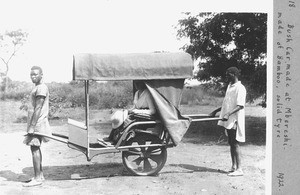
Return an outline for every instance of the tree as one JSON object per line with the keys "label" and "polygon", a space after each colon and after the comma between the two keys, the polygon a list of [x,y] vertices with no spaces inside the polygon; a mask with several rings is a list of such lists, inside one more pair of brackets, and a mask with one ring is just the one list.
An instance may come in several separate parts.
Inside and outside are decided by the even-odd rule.
{"label": "tree", "polygon": [[196,78],[204,81],[213,80],[215,84],[219,84],[220,82],[224,81],[226,69],[231,66],[237,66],[241,71],[241,80],[246,87],[248,92],[247,101],[253,102],[257,98],[263,98],[262,104],[265,105],[266,99],[266,79],[267,25],[267,14],[263,13],[203,13],[193,16],[189,13],[185,13],[184,19],[179,20],[177,28],[177,37],[180,39],[185,38],[189,38],[189,43],[185,45],[181,48],[192,56],[193,59],[199,60],[199,71]]}
{"label": "tree", "polygon": [[1,35],[0,33],[0,61],[3,66],[4,64],[4,69],[2,70],[1,68],[0,76],[1,74],[2,83],[1,90],[5,92],[7,88],[9,78],[7,77],[9,70],[9,65],[11,61],[16,54],[26,41],[28,36],[28,33],[21,30],[22,29],[17,29],[19,30],[7,31]]}

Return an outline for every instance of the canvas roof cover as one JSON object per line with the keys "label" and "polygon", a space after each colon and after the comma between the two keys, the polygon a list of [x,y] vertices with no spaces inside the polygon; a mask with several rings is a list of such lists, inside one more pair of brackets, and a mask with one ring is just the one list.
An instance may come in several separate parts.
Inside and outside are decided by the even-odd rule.
{"label": "canvas roof cover", "polygon": [[112,80],[140,80],[163,79],[171,79],[188,78],[192,76],[193,62],[189,54],[181,52],[175,53],[164,52],[160,53],[145,53],[123,54],[89,54],[87,53],[77,54],[73,56],[73,80],[101,80],[105,81]]}
{"label": "canvas roof cover", "polygon": [[[180,97],[179,94],[182,88],[181,89],[177,88],[177,89],[170,87],[164,88],[168,90],[168,91],[161,91],[161,90],[160,86],[157,90],[157,86],[158,82],[156,83],[151,82],[147,82],[146,85],[152,97],[152,99],[156,109],[156,112],[158,116],[165,128],[168,132],[175,146],[177,146],[182,139],[184,135],[188,129],[191,123],[192,122],[190,118],[182,116],[180,112],[177,107],[179,103],[176,99],[172,98],[168,98],[161,93],[162,92],[166,92],[165,94],[169,97],[173,95]],[[179,82],[182,81],[182,86],[183,84],[183,80],[181,80],[177,79],[176,82],[175,86],[181,83]]]}

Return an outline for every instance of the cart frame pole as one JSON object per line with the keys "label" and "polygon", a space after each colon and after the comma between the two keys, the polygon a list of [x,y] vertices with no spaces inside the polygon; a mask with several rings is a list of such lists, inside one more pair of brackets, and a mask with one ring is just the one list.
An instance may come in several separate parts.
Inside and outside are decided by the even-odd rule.
{"label": "cart frame pole", "polygon": [[90,157],[89,150],[89,80],[85,80],[85,112],[86,116],[85,116],[87,135],[87,158],[89,161],[89,155]]}

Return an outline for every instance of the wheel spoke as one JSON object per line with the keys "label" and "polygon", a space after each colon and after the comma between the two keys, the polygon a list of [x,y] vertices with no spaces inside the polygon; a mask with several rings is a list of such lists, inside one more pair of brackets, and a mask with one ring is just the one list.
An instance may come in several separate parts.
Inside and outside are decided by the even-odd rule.
{"label": "wheel spoke", "polygon": [[162,149],[160,148],[157,149],[152,151],[151,154],[155,154],[159,153],[159,155],[162,151]]}
{"label": "wheel spoke", "polygon": [[[155,175],[161,170],[164,165],[166,161],[167,152],[165,146],[153,146],[153,144],[162,144],[161,139],[156,136],[150,134],[146,134],[140,133],[142,134],[137,134],[134,138],[130,139],[126,144],[126,146],[131,146],[134,148],[128,148],[130,149],[122,152],[123,163],[128,171],[135,175]],[[150,145],[147,147],[139,147],[142,145]]]}
{"label": "wheel spoke", "polygon": [[141,153],[141,151],[134,148],[131,149],[127,151],[126,152],[127,156],[132,155],[140,155]]}
{"label": "wheel spoke", "polygon": [[141,151],[135,148],[130,148],[129,152],[130,151],[135,152],[139,152]]}
{"label": "wheel spoke", "polygon": [[160,154],[158,155],[151,155],[149,158],[158,164],[161,162],[161,158],[162,158]]}
{"label": "wheel spoke", "polygon": [[144,171],[147,172],[152,170],[152,167],[147,157],[145,160],[144,158]]}
{"label": "wheel spoke", "polygon": [[158,147],[148,147],[147,151],[146,149],[147,154],[149,154],[157,152],[157,151],[154,150],[158,150],[158,152],[160,148]]}
{"label": "wheel spoke", "polygon": [[141,157],[139,157],[132,161],[133,162],[137,164],[135,165],[140,165],[143,160]]}

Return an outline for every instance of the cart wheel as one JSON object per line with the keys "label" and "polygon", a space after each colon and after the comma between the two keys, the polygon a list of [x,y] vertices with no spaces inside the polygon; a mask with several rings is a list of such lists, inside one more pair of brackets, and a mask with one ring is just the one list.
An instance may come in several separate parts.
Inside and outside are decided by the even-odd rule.
{"label": "cart wheel", "polygon": [[139,148],[138,145],[153,144],[160,144],[163,142],[156,136],[151,134],[143,133],[139,133],[133,138],[126,142],[125,146],[138,146],[127,151],[122,151],[122,157],[123,163],[127,170],[131,173],[135,175],[141,176],[156,175],[163,167],[166,161],[167,157],[167,152],[166,147],[145,147]]}

